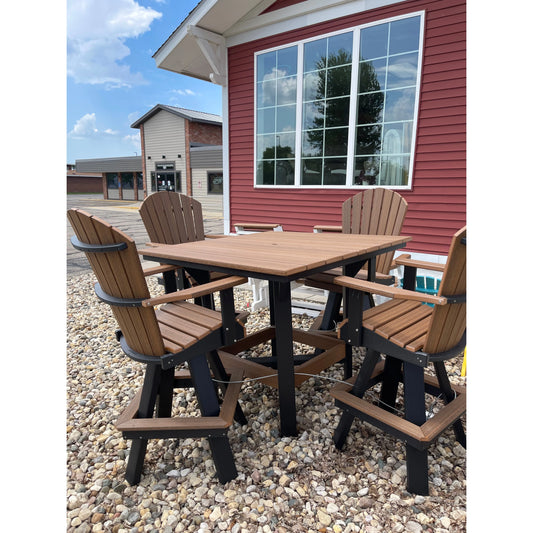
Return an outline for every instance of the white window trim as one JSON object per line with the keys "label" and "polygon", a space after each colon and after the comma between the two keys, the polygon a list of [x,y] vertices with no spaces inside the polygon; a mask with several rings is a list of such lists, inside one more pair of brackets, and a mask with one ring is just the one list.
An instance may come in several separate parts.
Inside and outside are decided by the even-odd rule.
{"label": "white window trim", "polygon": [[[319,35],[278,46],[254,52],[254,182],[254,188],[263,189],[325,189],[340,190],[349,189],[358,190],[378,187],[397,190],[413,190],[413,175],[418,123],[418,118],[421,84],[421,75],[423,60],[425,20],[425,11],[419,11],[381,19],[372,22]],[[303,49],[305,43],[353,31],[352,74],[350,100],[348,150],[347,155],[346,182],[352,181],[353,176],[355,145],[355,127],[357,99],[352,96],[357,96],[358,78],[359,73],[358,60],[354,63],[353,58],[359,58],[360,31],[365,28],[409,18],[420,16],[419,56],[416,83],[416,91],[413,118],[413,128],[408,181],[407,185],[356,185],[348,184],[336,186],[326,185],[301,185],[301,144],[303,96]],[[297,77],[295,163],[295,185],[281,185],[257,184],[257,56],[262,54],[287,48],[298,46]]]}
{"label": "white window trim", "polygon": [[405,0],[331,0],[325,5],[324,0],[307,0],[293,5],[263,14],[259,14],[268,6],[264,4],[257,6],[238,22],[223,33],[226,38],[226,46],[231,47],[255,40],[291,31],[297,28],[301,28],[339,18],[403,2]]}

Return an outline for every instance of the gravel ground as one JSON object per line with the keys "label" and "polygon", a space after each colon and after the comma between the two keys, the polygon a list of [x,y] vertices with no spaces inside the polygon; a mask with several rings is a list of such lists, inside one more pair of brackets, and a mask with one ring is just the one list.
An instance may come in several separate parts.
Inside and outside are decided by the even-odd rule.
{"label": "gravel ground", "polygon": [[[430,449],[430,496],[415,496],[405,491],[406,470],[404,446],[371,426],[356,420],[342,453],[336,450],[331,438],[340,417],[329,392],[332,383],[324,378],[310,378],[297,391],[299,437],[280,438],[276,391],[259,383],[246,383],[241,390],[241,403],[249,422],[244,428],[235,423],[229,434],[239,474],[237,478],[223,485],[218,482],[206,439],[150,441],[140,485],[132,487],[123,479],[130,445],[114,427],[116,419],[141,383],[143,366],[124,356],[114,336],[116,324],[108,306],[98,302],[93,291],[94,278],[91,273],[67,279],[67,532],[160,533],[187,532],[275,533],[292,532],[466,532],[466,452],[454,440],[453,431],[449,428]],[[263,310],[251,314],[247,326],[249,332],[268,323],[268,312]],[[242,308],[252,301],[250,291],[236,289],[236,308]],[[460,359],[448,367],[453,382],[460,383]],[[341,365],[336,365],[321,375],[341,379]],[[294,322],[306,329],[312,319],[295,315]],[[189,391],[182,391],[176,409],[181,409],[190,396]],[[152,279],[149,286],[154,294],[161,290]]]}

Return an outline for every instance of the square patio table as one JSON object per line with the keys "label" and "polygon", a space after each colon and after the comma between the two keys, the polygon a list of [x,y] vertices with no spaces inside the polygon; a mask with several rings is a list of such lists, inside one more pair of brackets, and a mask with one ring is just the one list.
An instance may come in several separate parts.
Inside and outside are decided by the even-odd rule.
{"label": "square patio table", "polygon": [[377,255],[404,247],[412,239],[407,236],[358,235],[346,234],[286,232],[265,232],[170,245],[153,243],[151,247],[138,250],[145,260],[185,267],[200,282],[209,281],[209,270],[253,278],[268,280],[272,300],[270,305],[271,323],[275,328],[275,343],[273,349],[277,357],[280,421],[280,433],[284,436],[297,436],[290,282],[300,278],[336,267],[343,267],[344,275],[353,276],[368,262],[369,279],[374,275],[375,259]]}

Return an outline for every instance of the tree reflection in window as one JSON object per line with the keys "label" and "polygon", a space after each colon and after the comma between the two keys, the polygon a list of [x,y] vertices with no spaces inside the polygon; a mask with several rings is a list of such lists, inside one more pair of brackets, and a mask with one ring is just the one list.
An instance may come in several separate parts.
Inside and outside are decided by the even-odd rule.
{"label": "tree reflection in window", "polygon": [[257,93],[256,142],[257,165],[256,169],[257,183],[265,185],[294,185],[295,177],[295,155],[297,80],[297,47],[293,46],[259,55],[257,59]]}
{"label": "tree reflection in window", "polygon": [[[415,105],[418,88],[421,17],[417,15],[375,24],[265,52],[256,56],[256,184],[261,185],[300,185],[332,186],[361,185],[408,186],[415,119]],[[359,40],[354,60],[354,37]]]}
{"label": "tree reflection in window", "polygon": [[353,34],[350,32],[304,44],[304,96],[302,124],[302,185],[345,185],[346,181],[352,65],[352,48]]}
{"label": "tree reflection in window", "polygon": [[418,66],[418,56],[420,25],[420,17],[412,17],[366,28],[360,31],[360,51],[356,133],[355,138],[355,155],[353,184],[358,185],[381,185],[400,186],[408,184]]}

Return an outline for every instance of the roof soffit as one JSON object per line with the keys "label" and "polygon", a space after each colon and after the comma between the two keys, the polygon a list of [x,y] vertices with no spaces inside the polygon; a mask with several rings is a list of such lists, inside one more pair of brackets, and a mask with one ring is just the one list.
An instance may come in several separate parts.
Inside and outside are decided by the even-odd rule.
{"label": "roof soffit", "polygon": [[256,16],[247,15],[229,29],[224,34],[227,46],[233,46],[281,33],[353,14],[406,1],[407,0],[331,0],[327,2],[323,0],[305,0],[305,1],[283,8]]}
{"label": "roof soffit", "polygon": [[208,81],[213,69],[199,45],[196,37],[189,32],[189,27],[194,26],[221,36],[251,10],[255,11],[258,6],[264,10],[276,0],[248,0],[244,2],[240,0],[202,0],[166,41],[156,52],[153,57],[157,67]]}
{"label": "roof soffit", "polygon": [[194,36],[189,31],[189,26],[194,26],[214,33],[224,39],[225,47],[233,46],[275,34],[360,12],[401,2],[406,0],[331,0],[326,3],[322,0],[308,0],[283,8],[269,12],[263,13],[275,0],[217,0],[202,0],[197,6],[153,56],[157,67],[207,81],[223,80],[224,76],[218,76],[206,58]]}

